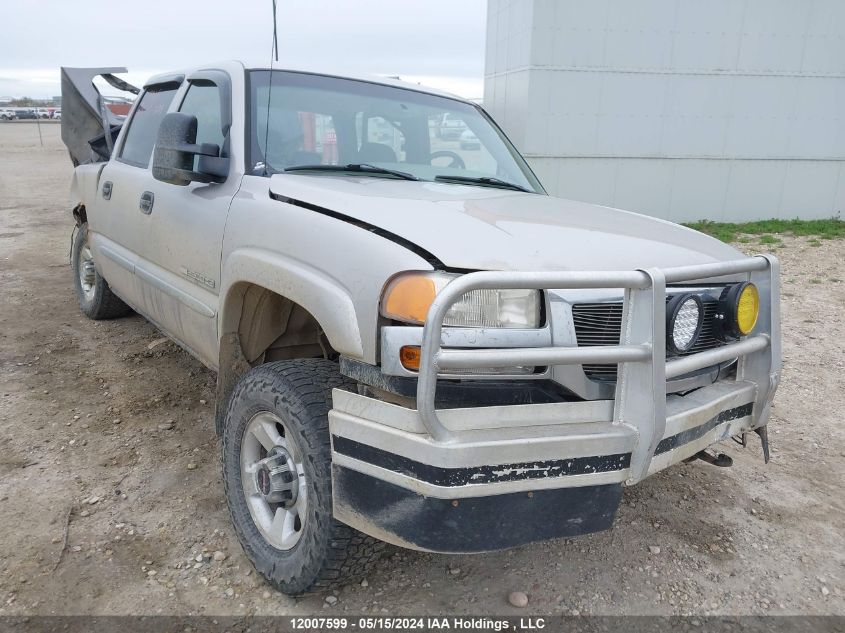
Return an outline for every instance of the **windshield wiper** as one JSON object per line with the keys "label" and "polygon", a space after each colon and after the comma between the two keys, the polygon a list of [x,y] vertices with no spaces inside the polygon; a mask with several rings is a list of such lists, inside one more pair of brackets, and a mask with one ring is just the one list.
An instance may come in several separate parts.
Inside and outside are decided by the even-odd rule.
{"label": "windshield wiper", "polygon": [[380,167],[369,164],[352,164],[338,165],[316,164],[314,165],[298,165],[285,168],[283,172],[302,171],[325,171],[342,172],[365,173],[391,175],[406,180],[417,181],[420,179],[409,173]]}
{"label": "windshield wiper", "polygon": [[439,175],[435,177],[435,181],[440,181],[461,183],[474,184],[509,189],[525,192],[532,193],[530,190],[520,185],[493,177],[475,177],[451,175]]}

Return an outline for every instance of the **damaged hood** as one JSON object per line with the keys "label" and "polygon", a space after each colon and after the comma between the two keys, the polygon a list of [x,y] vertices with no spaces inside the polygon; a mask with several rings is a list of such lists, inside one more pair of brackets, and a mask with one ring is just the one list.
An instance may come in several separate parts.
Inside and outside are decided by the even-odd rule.
{"label": "damaged hood", "polygon": [[102,96],[92,81],[97,77],[102,77],[108,84],[117,89],[135,95],[139,94],[139,89],[116,77],[114,73],[126,73],[128,69],[121,67],[77,68],[61,67],[62,106],[61,135],[74,166],[107,160],[112,149],[112,140],[121,121],[107,108]]}
{"label": "damaged hood", "polygon": [[270,178],[270,191],[277,197],[290,199],[368,224],[407,240],[435,257],[447,267],[474,270],[623,270],[717,262],[743,257],[738,251],[711,237],[664,220],[611,208],[542,195],[491,188],[442,183],[395,180],[385,178],[314,175],[277,174]]}

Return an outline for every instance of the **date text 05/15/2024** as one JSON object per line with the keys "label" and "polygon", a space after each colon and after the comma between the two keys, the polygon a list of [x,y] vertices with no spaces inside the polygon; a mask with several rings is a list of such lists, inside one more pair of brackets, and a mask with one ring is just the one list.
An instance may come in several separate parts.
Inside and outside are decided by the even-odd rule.
{"label": "date text 05/15/2024", "polygon": [[291,631],[324,631],[328,630],[347,631],[353,630],[380,631],[398,630],[405,631],[432,631],[447,630],[470,631],[537,631],[545,629],[546,621],[542,618],[506,618],[443,616],[419,617],[359,617],[355,618],[335,617],[298,617],[290,619]]}

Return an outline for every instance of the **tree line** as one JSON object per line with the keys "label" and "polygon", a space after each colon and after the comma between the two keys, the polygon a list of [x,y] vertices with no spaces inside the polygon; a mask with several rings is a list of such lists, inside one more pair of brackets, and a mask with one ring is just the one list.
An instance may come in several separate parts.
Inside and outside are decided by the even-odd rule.
{"label": "tree line", "polygon": [[25,96],[24,97],[14,98],[9,101],[6,105],[6,107],[55,107],[56,105],[52,99],[37,99]]}

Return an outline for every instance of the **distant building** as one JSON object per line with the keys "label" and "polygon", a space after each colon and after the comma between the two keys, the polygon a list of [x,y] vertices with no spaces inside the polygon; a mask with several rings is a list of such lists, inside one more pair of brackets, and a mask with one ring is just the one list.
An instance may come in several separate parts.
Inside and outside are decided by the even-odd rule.
{"label": "distant building", "polygon": [[133,104],[133,101],[120,97],[103,97],[106,107],[114,114],[120,116],[127,116]]}
{"label": "distant building", "polygon": [[556,195],[628,209],[678,221],[705,219],[737,221],[776,217],[828,218],[845,209],[845,6],[841,0],[783,0],[775,3],[761,0],[610,0],[488,0],[484,104],[527,158],[548,190]]}

